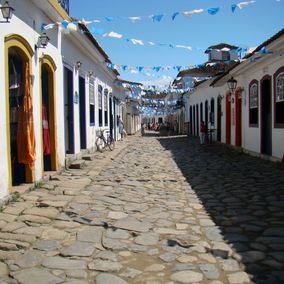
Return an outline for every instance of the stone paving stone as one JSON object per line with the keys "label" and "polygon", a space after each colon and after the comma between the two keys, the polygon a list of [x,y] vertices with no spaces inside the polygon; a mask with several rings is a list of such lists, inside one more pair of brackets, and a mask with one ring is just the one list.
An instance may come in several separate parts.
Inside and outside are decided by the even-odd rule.
{"label": "stone paving stone", "polygon": [[100,227],[86,227],[77,233],[77,238],[79,241],[88,242],[98,243],[100,244],[102,240],[102,236],[104,231],[104,229]]}
{"label": "stone paving stone", "polygon": [[128,283],[121,278],[117,276],[111,274],[105,273],[100,273],[96,278],[96,284],[126,284]]}
{"label": "stone paving stone", "polygon": [[237,273],[229,274],[228,277],[229,283],[234,284],[250,283],[250,280],[248,276],[245,272],[235,272]]}
{"label": "stone paving stone", "polygon": [[192,271],[179,271],[181,272],[177,272],[171,275],[171,280],[176,281],[179,283],[198,283],[202,281],[203,280],[203,276],[201,273]]}
{"label": "stone paving stone", "polygon": [[126,217],[122,219],[120,219],[113,224],[114,227],[123,229],[131,231],[144,232],[148,232],[151,227],[151,224],[147,222],[142,222],[133,217]]}
{"label": "stone paving stone", "polygon": [[4,213],[0,213],[0,220],[7,222],[12,222],[16,220],[17,216],[15,215]]}
{"label": "stone paving stone", "polygon": [[95,250],[95,249],[92,243],[82,242],[76,242],[71,245],[67,247],[64,247],[60,250],[60,254],[63,256],[80,256],[84,257],[91,256]]}
{"label": "stone paving stone", "polygon": [[121,270],[123,266],[120,263],[107,260],[105,260],[97,259],[87,265],[89,269],[104,272],[117,272]]}
{"label": "stone paving stone", "polygon": [[48,218],[53,219],[56,217],[59,212],[54,208],[42,208],[32,207],[34,208],[29,208],[24,211],[23,214],[28,215],[32,215],[44,217]]}
{"label": "stone paving stone", "polygon": [[36,251],[29,251],[27,252],[20,258],[15,262],[19,267],[24,268],[31,268],[40,265],[42,261],[44,256],[43,253],[40,252],[35,250]]}
{"label": "stone paving stone", "polygon": [[35,223],[38,224],[47,224],[51,223],[51,219],[44,217],[32,215],[21,215],[16,219],[19,221],[20,221],[31,224]]}
{"label": "stone paving stone", "polygon": [[18,272],[12,273],[13,278],[14,278],[20,282],[18,283],[27,284],[35,283],[48,284],[53,283],[55,284],[64,282],[64,279],[55,276],[50,273],[49,271],[37,268],[30,268],[28,269],[22,270]]}
{"label": "stone paving stone", "polygon": [[54,240],[41,240],[36,244],[35,244],[34,248],[39,250],[46,251],[53,251],[58,249],[59,247],[60,246],[58,241]]}
{"label": "stone paving stone", "polygon": [[60,257],[48,257],[43,260],[42,265],[47,268],[54,269],[85,269],[87,268],[87,264],[86,261],[82,260],[76,260]]}

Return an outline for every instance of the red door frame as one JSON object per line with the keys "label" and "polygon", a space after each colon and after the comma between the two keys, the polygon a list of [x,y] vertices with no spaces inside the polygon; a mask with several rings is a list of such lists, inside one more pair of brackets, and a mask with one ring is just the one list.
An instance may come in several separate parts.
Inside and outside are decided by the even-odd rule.
{"label": "red door frame", "polygon": [[241,90],[242,89],[238,88],[237,89],[235,92],[235,109],[236,117],[235,134],[235,146],[242,146],[242,105]]}
{"label": "red door frame", "polygon": [[231,142],[231,100],[230,93],[231,92],[227,91],[226,96],[226,140],[226,144],[230,144]]}

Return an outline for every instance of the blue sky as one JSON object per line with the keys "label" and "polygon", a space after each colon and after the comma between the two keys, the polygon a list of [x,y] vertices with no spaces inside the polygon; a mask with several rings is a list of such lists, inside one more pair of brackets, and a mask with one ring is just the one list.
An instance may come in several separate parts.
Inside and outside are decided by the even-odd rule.
{"label": "blue sky", "polygon": [[[248,1],[246,0],[117,0],[70,0],[70,16],[78,19],[93,20],[98,20],[102,22],[88,25],[89,28],[102,29],[106,33],[113,31],[123,35],[121,39],[99,36],[95,36],[114,64],[133,66],[153,67],[158,66],[190,66],[204,63],[208,58],[204,52],[208,46],[214,45],[223,42],[234,45],[249,48],[257,46],[272,36],[284,27],[284,0],[258,0],[242,9],[237,9],[232,14],[230,5]],[[133,74],[128,71],[120,71],[120,78],[136,82],[149,81],[149,85],[156,84],[169,80],[168,77],[175,78],[178,72],[172,68],[168,71],[151,72],[154,76],[147,76],[141,73]],[[186,17],[180,13],[174,21],[170,18],[174,12],[190,11],[203,8],[205,12]],[[127,19],[115,19],[109,22],[104,17],[120,17],[142,16],[142,20],[134,23]],[[191,46],[192,50],[158,45],[163,43],[175,45]],[[142,40],[145,45],[141,46],[127,42],[125,38]],[[147,16],[164,14],[160,22],[155,22]],[[213,15],[208,14],[207,9],[220,7],[219,13]],[[152,46],[147,43],[151,41],[157,45]]]}

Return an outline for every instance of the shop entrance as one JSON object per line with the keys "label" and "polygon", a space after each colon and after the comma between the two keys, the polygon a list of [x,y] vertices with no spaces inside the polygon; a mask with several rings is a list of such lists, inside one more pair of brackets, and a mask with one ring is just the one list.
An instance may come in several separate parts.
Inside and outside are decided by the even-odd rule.
{"label": "shop entrance", "polygon": [[12,187],[24,183],[29,183],[34,181],[34,163],[36,155],[35,154],[35,139],[33,117],[33,111],[31,95],[30,67],[30,63],[29,59],[21,49],[17,47],[10,47],[8,50],[8,80],[9,102],[8,104],[9,108],[9,133],[10,159],[9,163],[11,168],[11,181]]}
{"label": "shop entrance", "polygon": [[73,95],[73,72],[66,67],[64,67],[64,115],[65,119],[64,123],[65,127],[65,145],[66,153],[69,154],[74,154],[75,152],[74,139],[74,107],[73,102],[74,104]]}
{"label": "shop entrance", "polygon": [[79,107],[80,113],[80,147],[81,149],[85,149],[87,148],[86,133],[86,111],[85,86],[85,80],[83,77],[79,76],[79,101],[80,109]]}
{"label": "shop entrance", "polygon": [[43,57],[42,62],[41,70],[42,102],[42,142],[43,168],[45,172],[52,171],[56,171],[57,169],[56,139],[55,118],[55,84],[54,73],[56,68],[53,61]]}
{"label": "shop entrance", "polygon": [[271,82],[270,78],[266,78],[262,80],[261,85],[261,112],[260,110],[261,116],[261,153],[264,154],[268,155],[272,155],[272,122],[271,101]]}

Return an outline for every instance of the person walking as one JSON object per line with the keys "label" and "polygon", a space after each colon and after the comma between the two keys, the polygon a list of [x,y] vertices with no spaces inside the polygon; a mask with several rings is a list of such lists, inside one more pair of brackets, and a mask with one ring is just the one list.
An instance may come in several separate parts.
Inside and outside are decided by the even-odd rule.
{"label": "person walking", "polygon": [[141,136],[144,136],[145,132],[144,125],[144,123],[141,123]]}
{"label": "person walking", "polygon": [[121,141],[123,141],[124,131],[124,127],[123,120],[122,122],[120,115],[118,118],[118,126],[119,132],[121,136]]}
{"label": "person walking", "polygon": [[205,144],[206,131],[206,127],[204,121],[201,121],[200,128],[200,143],[201,145]]}

